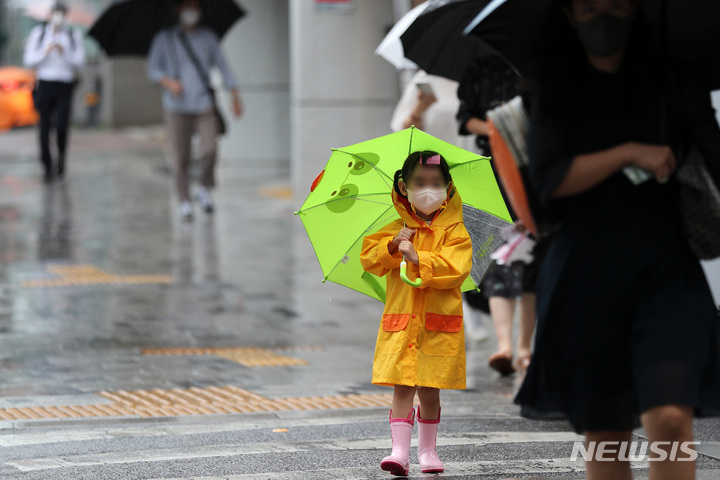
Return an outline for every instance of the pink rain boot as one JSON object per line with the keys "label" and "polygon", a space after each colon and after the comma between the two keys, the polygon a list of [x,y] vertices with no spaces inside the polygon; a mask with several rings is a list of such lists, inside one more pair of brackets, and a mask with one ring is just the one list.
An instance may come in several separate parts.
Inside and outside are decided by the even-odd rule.
{"label": "pink rain boot", "polygon": [[412,432],[414,424],[415,411],[413,408],[406,419],[396,419],[392,418],[392,409],[390,412],[390,423],[392,439],[392,450],[391,455],[383,459],[380,466],[382,470],[389,471],[392,475],[401,476],[407,476],[409,473],[409,454]]}
{"label": "pink rain boot", "polygon": [[440,409],[438,412],[438,420],[423,420],[420,415],[420,408],[418,405],[417,412],[419,440],[418,457],[422,473],[439,473],[444,471],[444,465],[440,460],[436,451],[436,440],[440,419]]}

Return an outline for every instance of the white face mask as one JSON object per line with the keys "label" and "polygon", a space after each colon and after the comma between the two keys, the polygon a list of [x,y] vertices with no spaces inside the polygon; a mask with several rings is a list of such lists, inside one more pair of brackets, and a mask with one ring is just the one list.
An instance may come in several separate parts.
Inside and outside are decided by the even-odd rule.
{"label": "white face mask", "polygon": [[180,20],[183,26],[188,27],[192,27],[196,26],[200,19],[200,11],[195,8],[185,8],[181,10],[180,16]]}
{"label": "white face mask", "polygon": [[436,188],[425,188],[420,190],[408,190],[408,198],[410,202],[416,209],[424,214],[429,215],[438,210],[447,199],[447,190],[444,188],[434,189]]}
{"label": "white face mask", "polygon": [[54,26],[61,26],[64,24],[65,20],[65,14],[60,11],[56,11],[52,13],[50,21]]}

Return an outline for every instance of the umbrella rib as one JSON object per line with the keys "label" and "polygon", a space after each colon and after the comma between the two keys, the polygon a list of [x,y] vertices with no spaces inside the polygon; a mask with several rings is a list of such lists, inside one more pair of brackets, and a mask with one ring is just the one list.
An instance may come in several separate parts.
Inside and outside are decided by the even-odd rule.
{"label": "umbrella rib", "polygon": [[408,152],[408,158],[412,152],[412,144],[414,131],[416,127],[413,125],[411,125],[410,130],[410,136]]}
{"label": "umbrella rib", "polygon": [[478,162],[483,161],[488,161],[488,162],[492,160],[491,157],[478,156],[478,158],[477,158],[460,163],[459,163],[449,166],[450,171],[451,170],[455,168],[465,166],[469,164]]}
{"label": "umbrella rib", "polygon": [[364,194],[360,194],[355,196],[351,196],[334,199],[300,210],[296,213],[304,213],[310,210],[339,201],[342,201],[350,199],[354,199],[365,202],[370,203],[374,203],[380,205],[388,205],[384,202],[370,200],[365,198],[359,198],[366,196],[376,196],[381,195],[385,196],[388,195],[388,192],[381,192],[383,193]]}
{"label": "umbrella rib", "polygon": [[[344,253],[342,258],[344,258],[357,242],[359,238],[363,237],[378,224],[380,219],[383,218],[386,213],[391,210],[392,207],[387,208],[382,214],[378,216],[376,220],[366,229],[363,232],[350,246]],[[330,276],[342,261],[338,261],[328,273],[325,277],[325,280],[328,280]]]}

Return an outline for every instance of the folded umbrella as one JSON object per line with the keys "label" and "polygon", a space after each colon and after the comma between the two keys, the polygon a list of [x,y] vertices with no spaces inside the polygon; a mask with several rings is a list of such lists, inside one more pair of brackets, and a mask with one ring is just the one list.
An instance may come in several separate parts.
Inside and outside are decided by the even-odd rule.
{"label": "folded umbrella", "polygon": [[[107,55],[112,56],[147,56],[154,37],[162,29],[171,27],[177,23],[176,4],[173,0],[122,0],[114,3],[105,10],[89,31],[89,35],[96,39]],[[200,5],[202,12],[200,24],[212,29],[221,39],[235,23],[246,15],[245,10],[233,0],[201,0]]]}
{"label": "folded umbrella", "polygon": [[303,223],[313,246],[326,280],[348,287],[382,301],[385,299],[386,281],[364,271],[359,259],[363,238],[399,218],[391,197],[394,174],[402,165],[408,154],[414,151],[431,150],[439,152],[448,161],[453,182],[463,201],[464,222],[473,242],[473,266],[470,276],[463,286],[463,291],[477,288],[491,262],[490,254],[505,242],[499,231],[511,221],[488,159],[450,144],[412,127],[405,130],[354,145],[334,150],[325,168],[312,185],[310,194],[297,214]]}

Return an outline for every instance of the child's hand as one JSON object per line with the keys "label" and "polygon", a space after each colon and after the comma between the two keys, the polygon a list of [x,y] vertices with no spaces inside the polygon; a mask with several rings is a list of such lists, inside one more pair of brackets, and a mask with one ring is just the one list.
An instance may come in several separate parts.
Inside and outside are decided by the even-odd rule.
{"label": "child's hand", "polygon": [[388,246],[391,254],[396,250],[397,250],[402,241],[409,241],[415,233],[415,230],[404,227],[399,232]]}
{"label": "child's hand", "polygon": [[413,244],[408,240],[403,240],[398,247],[400,252],[404,254],[407,261],[409,261],[414,264],[419,265],[419,260],[418,255],[414,248]]}

